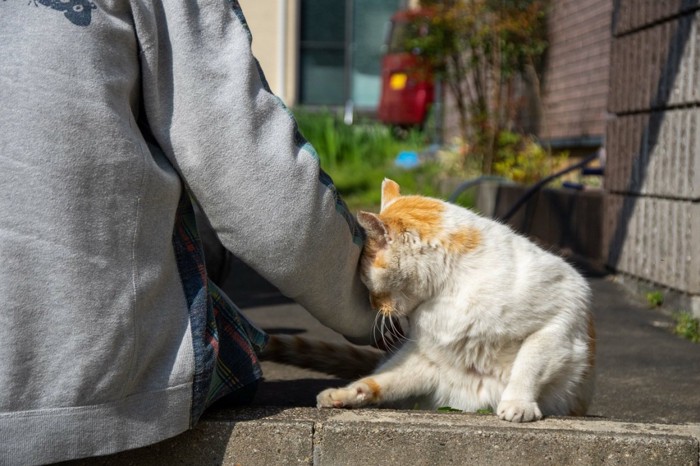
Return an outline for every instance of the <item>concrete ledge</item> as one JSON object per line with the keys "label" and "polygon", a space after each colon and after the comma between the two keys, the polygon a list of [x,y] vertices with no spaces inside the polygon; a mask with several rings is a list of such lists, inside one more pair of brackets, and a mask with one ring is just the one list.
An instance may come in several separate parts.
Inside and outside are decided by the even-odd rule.
{"label": "concrete ledge", "polygon": [[309,408],[250,408],[239,410],[224,410],[212,413],[194,429],[175,438],[156,445],[111,456],[74,462],[70,464],[136,465],[165,464],[196,465],[291,465],[295,464],[334,465],[370,464],[374,465],[503,464],[543,464],[698,465],[700,460],[700,424],[675,425],[617,422],[592,418],[577,419],[551,418],[535,423],[519,425],[505,423],[490,415],[379,410],[338,411]]}
{"label": "concrete ledge", "polygon": [[[195,429],[153,446],[109,456],[70,463],[76,465],[359,465],[393,465],[494,464],[500,466],[511,464],[570,464],[699,465],[700,423],[700,364],[697,345],[675,337],[659,324],[665,322],[663,315],[640,304],[611,280],[591,277],[598,337],[597,387],[589,418],[551,418],[525,425],[514,425],[500,421],[495,416],[411,411],[375,410],[318,410],[312,407],[317,393],[325,387],[342,385],[343,381],[311,371],[267,362],[262,363],[265,377],[254,402],[259,407],[211,410]],[[341,337],[324,327],[297,304],[249,308],[245,313],[261,327],[273,331],[305,335],[330,341],[343,341]]]}

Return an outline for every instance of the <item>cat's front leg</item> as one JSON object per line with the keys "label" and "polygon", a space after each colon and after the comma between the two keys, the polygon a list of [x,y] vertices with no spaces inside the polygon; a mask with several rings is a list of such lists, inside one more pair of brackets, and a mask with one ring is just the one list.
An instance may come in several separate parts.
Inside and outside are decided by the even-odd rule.
{"label": "cat's front leg", "polygon": [[368,377],[352,383],[346,387],[326,389],[317,395],[317,407],[322,408],[357,408],[372,404],[378,403],[381,392],[381,388],[375,380]]}
{"label": "cat's front leg", "polygon": [[503,400],[498,404],[497,413],[500,419],[512,422],[529,422],[542,419],[542,414],[537,402],[525,400]]}
{"label": "cat's front leg", "polygon": [[355,408],[404,400],[410,397],[423,395],[431,392],[434,388],[435,382],[438,378],[433,365],[429,364],[420,354],[411,342],[407,342],[402,348],[381,366],[370,376],[358,380],[342,388],[333,388],[322,391],[317,397],[317,407],[322,408]]}
{"label": "cat's front leg", "polygon": [[543,415],[537,401],[543,387],[547,384],[561,371],[562,367],[569,358],[569,346],[565,338],[566,333],[556,325],[544,328],[526,338],[518,352],[512,367],[510,377],[497,408],[496,412],[500,419],[512,422],[529,422],[541,419]]}

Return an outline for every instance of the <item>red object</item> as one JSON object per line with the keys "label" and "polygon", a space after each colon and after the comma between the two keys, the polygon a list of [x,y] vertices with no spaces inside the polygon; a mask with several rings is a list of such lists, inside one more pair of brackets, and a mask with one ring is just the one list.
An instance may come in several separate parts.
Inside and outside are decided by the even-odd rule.
{"label": "red object", "polygon": [[426,10],[402,10],[392,16],[390,33],[386,45],[386,52],[382,59],[382,83],[381,96],[378,111],[378,118],[383,123],[400,126],[423,126],[434,97],[434,88],[431,69],[421,59],[419,50],[406,50],[406,40],[412,35],[426,33],[430,13]]}

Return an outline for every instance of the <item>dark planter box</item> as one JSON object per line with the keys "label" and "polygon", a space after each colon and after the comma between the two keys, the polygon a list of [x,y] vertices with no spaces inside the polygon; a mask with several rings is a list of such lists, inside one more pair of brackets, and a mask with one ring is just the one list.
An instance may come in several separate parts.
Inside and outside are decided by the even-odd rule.
{"label": "dark planter box", "polygon": [[[515,230],[531,238],[547,249],[556,251],[565,256],[584,263],[595,269],[603,270],[602,228],[603,191],[578,191],[562,189],[543,189],[537,193],[511,217],[507,223]],[[483,214],[499,219],[524,195],[529,187],[516,185],[485,184],[480,187],[477,204]]]}

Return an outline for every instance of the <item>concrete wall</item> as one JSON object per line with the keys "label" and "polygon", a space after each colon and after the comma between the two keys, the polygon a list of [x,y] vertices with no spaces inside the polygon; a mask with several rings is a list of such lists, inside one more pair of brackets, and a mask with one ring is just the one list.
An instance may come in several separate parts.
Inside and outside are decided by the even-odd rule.
{"label": "concrete wall", "polygon": [[607,265],[619,272],[684,294],[692,311],[700,317],[700,107],[700,0],[617,0],[613,14],[613,42],[611,59],[609,109],[612,115],[607,124],[606,143],[607,161],[605,181],[604,234]]}

